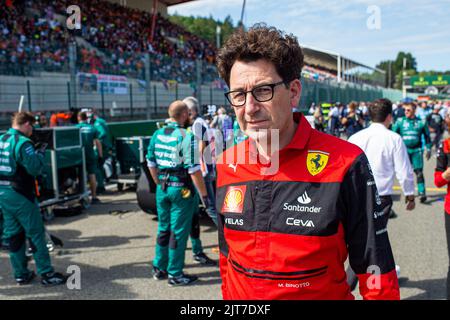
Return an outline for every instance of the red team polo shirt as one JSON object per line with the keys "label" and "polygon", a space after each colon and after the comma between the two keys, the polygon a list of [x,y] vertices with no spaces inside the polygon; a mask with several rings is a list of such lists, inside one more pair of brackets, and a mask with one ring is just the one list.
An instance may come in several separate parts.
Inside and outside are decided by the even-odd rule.
{"label": "red team polo shirt", "polygon": [[438,149],[437,156],[437,164],[434,175],[435,186],[440,187],[447,186],[447,193],[445,199],[445,203],[444,207],[447,214],[450,214],[450,183],[443,178],[442,179],[442,174],[450,165],[450,138],[445,140],[441,144]]}
{"label": "red team polo shirt", "polygon": [[[313,129],[302,114],[295,114],[294,119],[299,125],[291,142],[279,152],[279,169],[269,175],[262,175],[261,170],[270,166],[249,160],[256,154],[254,144],[249,139],[225,151],[217,165],[217,207],[219,214],[220,269],[222,280],[223,299],[354,299],[346,280],[344,265],[347,257],[360,282],[360,292],[364,299],[400,299],[399,290],[394,261],[386,229],[377,214],[382,212],[381,204],[367,158],[360,148],[345,141]],[[244,150],[245,160],[238,161],[238,149]]]}

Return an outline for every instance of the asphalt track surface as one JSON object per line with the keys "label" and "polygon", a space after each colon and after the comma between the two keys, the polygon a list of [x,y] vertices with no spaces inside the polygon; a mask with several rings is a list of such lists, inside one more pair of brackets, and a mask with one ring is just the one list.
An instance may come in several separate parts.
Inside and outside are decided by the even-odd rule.
{"label": "asphalt track surface", "polygon": [[[151,262],[153,258],[157,223],[155,216],[144,213],[137,206],[135,195],[131,190],[119,193],[113,188],[111,194],[100,197],[102,204],[93,205],[80,215],[72,217],[57,217],[46,225],[49,231],[64,241],[64,247],[55,249],[51,255],[56,271],[66,271],[69,266],[78,266],[80,271],[80,289],[69,290],[66,286],[44,288],[37,277],[29,286],[17,286],[13,278],[7,252],[0,252],[0,299],[86,299],[90,300],[103,299],[175,299],[198,300],[221,299],[220,286],[220,275],[217,267],[201,266],[193,260],[190,241],[186,253],[185,272],[198,275],[200,279],[190,286],[173,288],[168,286],[166,281],[154,281],[151,276]],[[444,226],[444,197],[447,190],[434,188],[433,175],[436,160],[433,156],[430,161],[426,161],[424,171],[429,199],[423,204],[417,201],[416,209],[410,213],[405,210],[404,198],[396,187],[393,208],[399,217],[389,220],[388,230],[396,262],[401,267],[400,276],[401,299],[445,299],[445,284],[449,258],[447,253]],[[213,259],[218,260],[217,245],[217,230],[207,217],[201,220],[201,237],[206,253]],[[356,289],[354,293],[357,299],[361,299]],[[34,261],[29,265],[34,269]]]}

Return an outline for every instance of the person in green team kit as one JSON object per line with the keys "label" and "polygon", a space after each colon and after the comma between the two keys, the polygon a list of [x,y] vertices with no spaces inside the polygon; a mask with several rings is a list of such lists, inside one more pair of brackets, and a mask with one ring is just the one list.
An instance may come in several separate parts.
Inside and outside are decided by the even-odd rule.
{"label": "person in green team kit", "polygon": [[76,125],[80,130],[82,138],[82,143],[85,151],[85,156],[86,168],[88,176],[91,193],[92,200],[91,201],[93,204],[101,202],[97,197],[96,191],[97,187],[96,175],[95,174],[97,170],[97,159],[95,155],[94,148],[94,143],[97,149],[98,155],[101,159],[103,157],[103,153],[102,146],[98,138],[98,132],[93,125],[87,123],[88,118],[86,112],[80,112],[78,115],[78,124]]}
{"label": "person in green team kit", "polygon": [[169,114],[170,120],[166,126],[156,131],[153,135],[148,148],[147,163],[152,177],[157,186],[156,195],[156,200],[158,216],[158,232],[155,256],[153,263],[153,279],[158,280],[168,279],[168,285],[173,286],[187,285],[197,280],[198,276],[183,274],[186,244],[191,230],[193,216],[198,207],[198,197],[194,185],[201,196],[205,207],[208,207],[208,198],[199,163],[198,149],[194,135],[185,129],[189,122],[188,106],[183,101],[174,101],[169,107]]}
{"label": "person in green team kit", "polygon": [[237,119],[234,119],[233,124],[233,128],[234,144],[238,144],[248,138],[245,134],[240,128]]}
{"label": "person in green team kit", "polygon": [[44,165],[44,157],[45,145],[35,147],[33,143],[29,138],[32,134],[35,118],[30,112],[19,112],[12,117],[12,127],[4,134],[0,136],[0,210],[3,214],[4,223],[3,232],[3,242],[8,248],[10,252],[10,259],[14,272],[15,281],[20,285],[28,284],[34,279],[35,273],[27,268],[28,261],[26,255],[26,239],[29,239],[38,272],[41,276],[43,285],[58,285],[66,283],[67,277],[54,271],[46,244],[45,231],[35,192],[35,177],[40,174]]}
{"label": "person in green team kit", "polygon": [[3,215],[1,209],[0,211],[0,250],[4,249],[3,242]]}
{"label": "person in green team kit", "polygon": [[102,145],[103,157],[99,157],[98,149],[95,150],[97,160],[98,158],[98,164],[96,172],[97,190],[97,194],[105,192],[105,173],[103,167],[105,160],[111,155],[112,149],[112,144],[109,129],[105,120],[101,118],[96,114],[95,110],[92,110],[87,113],[89,119],[89,123],[93,124],[94,128],[98,131],[98,138]]}
{"label": "person in green team kit", "polygon": [[426,151],[426,159],[429,160],[431,156],[431,141],[428,127],[425,121],[420,119],[415,116],[415,105],[411,103],[408,103],[403,105],[405,116],[397,120],[392,127],[392,130],[401,136],[407,148],[408,155],[416,175],[418,189],[418,193],[421,203],[425,202],[427,198],[426,195],[425,182],[423,172],[423,160],[422,137],[423,135]]}

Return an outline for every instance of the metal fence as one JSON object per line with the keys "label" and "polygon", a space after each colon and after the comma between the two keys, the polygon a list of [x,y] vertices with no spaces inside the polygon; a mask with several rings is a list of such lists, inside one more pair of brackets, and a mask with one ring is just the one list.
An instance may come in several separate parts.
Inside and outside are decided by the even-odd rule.
{"label": "metal fence", "polygon": [[[372,86],[364,84],[359,84],[348,82],[326,81],[322,82],[316,81],[312,81],[308,79],[302,79],[302,93],[300,103],[300,109],[302,110],[308,108],[312,103],[331,102],[335,102],[348,103],[352,101],[372,101],[379,98],[386,98],[395,101],[399,101],[403,98],[402,91],[398,90]],[[416,98],[417,94],[408,93],[409,97]]]}
{"label": "metal fence", "polygon": [[[195,60],[179,59],[152,53],[140,54],[109,52],[103,52],[72,43],[68,48],[65,60],[57,62],[33,63],[0,63],[0,73],[7,74],[0,77],[0,118],[3,118],[18,109],[19,101],[23,95],[24,109],[43,112],[66,111],[72,108],[96,108],[105,118],[122,119],[145,119],[166,117],[167,106],[174,100],[190,96],[198,97],[201,105],[229,106],[223,94],[226,89],[225,83],[220,79],[214,63],[199,59]],[[300,110],[308,109],[311,103],[331,102],[370,101],[383,97],[396,101],[402,98],[401,91],[343,81],[339,83],[333,80],[318,81],[305,78],[302,82],[302,93],[299,105]]]}
{"label": "metal fence", "polygon": [[[89,85],[89,79],[81,81],[81,77],[77,77],[73,86],[69,75],[57,74],[48,74],[38,78],[25,78],[0,76],[0,113],[13,112],[17,110],[22,95],[24,97],[23,108],[34,112],[66,111],[73,108],[93,107],[110,116],[126,116],[132,118],[152,118],[157,115],[165,114],[167,107],[173,100],[182,99],[187,96],[196,96],[202,105],[228,105],[223,93],[225,90],[211,83],[207,85],[186,84],[175,82],[152,82],[148,85],[142,80],[127,78],[121,85],[120,90],[114,91],[105,83]],[[337,102],[347,103],[353,100],[360,101],[370,101],[383,97],[396,101],[402,99],[402,93],[398,90],[371,87],[364,85],[357,85],[349,83],[323,83],[302,79],[302,92],[299,109],[307,109],[312,102]]]}
{"label": "metal fence", "polygon": [[202,85],[198,86],[173,82],[151,82],[148,86],[145,81],[126,78],[126,82],[120,83],[121,88],[112,88],[103,82],[98,85],[85,85],[78,76],[73,86],[68,75],[53,75],[49,74],[39,78],[25,78],[0,76],[0,113],[7,114],[18,110],[19,103],[23,95],[23,109],[38,112],[68,111],[72,108],[94,108],[107,117],[134,118],[159,118],[167,113],[167,107],[172,101],[184,98],[188,96],[196,96],[202,105],[214,104],[219,106],[227,104],[223,89],[208,85]]}

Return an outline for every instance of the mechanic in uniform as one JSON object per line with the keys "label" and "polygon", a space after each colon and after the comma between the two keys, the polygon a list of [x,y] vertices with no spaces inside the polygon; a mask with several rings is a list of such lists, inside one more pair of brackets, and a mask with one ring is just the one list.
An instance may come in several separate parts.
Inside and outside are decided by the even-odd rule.
{"label": "mechanic in uniform", "polygon": [[413,167],[414,173],[416,174],[416,178],[418,189],[418,194],[421,203],[425,202],[427,198],[426,195],[425,181],[423,173],[423,159],[422,136],[424,140],[426,151],[426,159],[429,160],[431,156],[431,143],[429,130],[426,121],[422,120],[415,116],[415,105],[412,103],[404,103],[403,108],[406,116],[398,119],[392,127],[392,130],[401,136],[407,148],[409,158]]}
{"label": "mechanic in uniform", "polygon": [[197,280],[197,276],[187,274],[183,272],[187,240],[191,231],[192,221],[194,213],[198,208],[199,201],[195,187],[202,198],[203,204],[208,208],[208,200],[207,193],[200,167],[198,148],[194,135],[185,129],[189,124],[189,114],[187,105],[183,102],[177,100],[170,104],[168,112],[170,119],[166,126],[156,131],[153,135],[148,148],[147,162],[152,178],[157,186],[156,195],[156,200],[158,216],[158,231],[155,257],[153,261],[153,279],[158,280],[168,279],[168,285],[173,286],[187,285]]}
{"label": "mechanic in uniform", "polygon": [[1,209],[0,211],[0,250],[6,249],[5,247],[4,249],[3,240],[3,215]]}
{"label": "mechanic in uniform", "polygon": [[303,63],[303,54],[296,38],[271,27],[259,24],[246,31],[240,29],[230,36],[216,58],[219,73],[230,89],[225,95],[233,107],[241,128],[250,138],[227,150],[217,161],[218,178],[216,203],[219,214],[220,269],[223,299],[354,299],[346,280],[344,265],[348,254],[350,264],[360,280],[360,293],[364,299],[399,299],[399,289],[394,260],[386,230],[381,220],[374,217],[374,213],[382,211],[381,204],[367,158],[360,148],[343,140],[312,129],[305,117],[290,110],[299,103],[301,92],[300,76]]}
{"label": "mechanic in uniform", "polygon": [[65,126],[70,125],[70,121],[72,117],[72,112],[67,113],[61,112],[56,112],[52,114],[50,118],[50,127]]}
{"label": "mechanic in uniform", "polygon": [[46,117],[45,114],[41,113],[37,113],[36,115],[35,113],[35,123],[34,128],[44,128],[48,127],[48,122]]}
{"label": "mechanic in uniform", "polygon": [[247,138],[244,133],[240,130],[239,124],[236,118],[233,121],[233,130],[234,140],[234,144],[238,144],[243,141],[247,139]]}
{"label": "mechanic in uniform", "polygon": [[95,149],[96,158],[98,159],[98,166],[96,172],[97,190],[97,194],[105,192],[105,173],[103,167],[104,162],[111,156],[112,152],[112,147],[111,136],[106,121],[98,116],[94,110],[87,113],[90,122],[98,132],[98,138],[102,144],[103,157],[100,157],[98,153],[98,149]]}
{"label": "mechanic in uniform", "polygon": [[97,197],[97,192],[96,194],[97,186],[96,176],[95,174],[97,170],[97,159],[95,155],[94,147],[94,143],[97,149],[99,158],[103,158],[103,153],[102,146],[98,138],[98,131],[94,127],[94,126],[88,123],[88,118],[86,112],[79,112],[78,115],[78,123],[76,127],[80,128],[81,135],[82,139],[82,144],[84,148],[86,168],[88,176],[89,184],[91,192],[91,203],[94,204],[101,202]]}
{"label": "mechanic in uniform", "polygon": [[35,276],[34,271],[30,271],[27,266],[28,262],[26,255],[26,239],[29,239],[37,269],[37,273],[41,276],[41,283],[45,285],[58,285],[66,283],[66,276],[53,271],[45,237],[45,229],[35,193],[35,177],[41,173],[44,166],[44,160],[45,144],[35,150],[34,143],[28,138],[32,135],[35,118],[30,112],[19,112],[12,117],[12,127],[4,134],[0,136],[0,210],[3,214],[4,224],[3,242],[8,248],[10,252],[10,259],[14,272],[15,281],[20,285],[29,284]]}

